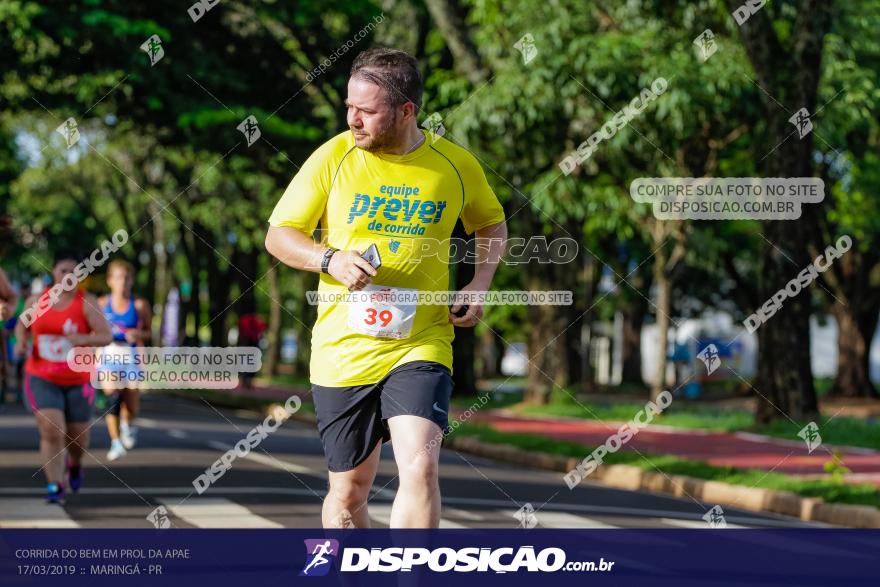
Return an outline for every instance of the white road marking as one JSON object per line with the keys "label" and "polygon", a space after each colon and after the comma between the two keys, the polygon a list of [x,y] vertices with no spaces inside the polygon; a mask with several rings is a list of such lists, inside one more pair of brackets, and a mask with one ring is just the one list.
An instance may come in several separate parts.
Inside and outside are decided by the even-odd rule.
{"label": "white road marking", "polygon": [[461,509],[455,508],[443,507],[441,513],[451,514],[456,517],[479,522],[485,521],[486,517],[478,513]]}
{"label": "white road marking", "polygon": [[[299,465],[279,458],[258,453],[252,451],[244,458],[269,466],[273,467],[296,474],[304,474],[322,478],[326,477],[326,472]],[[389,489],[379,487],[374,485],[372,489],[370,499],[379,496],[392,502],[395,496],[395,492]],[[214,440],[207,443],[213,448],[226,452],[230,447]]]}
{"label": "white road marking", "polygon": [[[677,519],[669,518],[660,518],[661,521],[667,524],[682,528],[701,529],[714,529],[704,520]],[[739,529],[748,528],[748,526],[737,525],[727,523],[725,529]]]}
{"label": "white road marking", "polygon": [[209,498],[193,497],[182,503],[175,503],[170,500],[161,500],[171,513],[186,522],[200,528],[283,528],[283,525],[253,513],[246,507],[223,498]]}
{"label": "white road marking", "polygon": [[188,435],[183,431],[176,429],[171,429],[166,432],[171,436],[178,439],[182,439],[187,438]]}
{"label": "white road marking", "polygon": [[47,504],[43,498],[29,498],[11,498],[0,501],[0,528],[80,528],[79,524],[72,520],[62,506],[55,504]]}
{"label": "white road marking", "polygon": [[[611,525],[586,516],[572,514],[564,512],[552,511],[542,509],[534,513],[539,527],[559,529],[610,529],[619,528],[619,526]],[[519,524],[519,520],[514,517],[514,512],[509,510],[499,511],[511,517]]]}
{"label": "white road marking", "polygon": [[[316,476],[322,476],[325,474],[315,469],[310,468],[299,465],[273,457],[258,453],[252,451],[244,457],[240,457],[289,472],[299,474],[304,474]],[[212,448],[226,452],[234,447],[217,441],[209,441],[207,444]]]}
{"label": "white road marking", "polygon": [[[632,517],[666,518],[683,514],[681,512],[640,508],[630,508],[553,502],[554,507],[569,512],[580,512],[596,515],[626,515]],[[124,487],[85,487],[78,493],[89,495],[131,495],[133,491],[138,494],[156,496],[186,496],[195,493],[192,485],[181,487],[156,486]],[[323,485],[313,490],[295,487],[245,486],[226,486],[218,484],[211,488],[211,493],[231,495],[260,493],[270,495],[279,495],[302,496],[315,498],[315,494],[322,496],[327,492]],[[728,523],[737,522],[747,524],[751,527],[828,527],[828,525],[815,522],[807,522],[794,518],[784,518],[760,517],[748,518],[738,514],[725,515]],[[456,505],[460,507],[502,508],[505,515],[511,516],[510,501],[505,499],[470,498],[462,497],[449,497],[443,496],[443,506]],[[17,487],[0,487],[0,495],[29,496],[42,496],[42,490],[34,486],[19,486]],[[390,489],[377,494],[370,502],[372,504],[374,500],[392,501],[385,496]],[[537,515],[555,510],[548,509],[549,505],[541,509]]]}
{"label": "white road marking", "polygon": [[[391,515],[391,505],[377,504],[370,502],[367,506],[370,518],[375,521],[390,527]],[[441,518],[439,526],[442,529],[466,529],[469,527]]]}

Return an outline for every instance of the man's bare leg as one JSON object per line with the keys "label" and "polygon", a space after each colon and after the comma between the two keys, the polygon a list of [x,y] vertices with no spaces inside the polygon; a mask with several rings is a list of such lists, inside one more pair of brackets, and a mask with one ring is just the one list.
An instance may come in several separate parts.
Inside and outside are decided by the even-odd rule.
{"label": "man's bare leg", "polygon": [[341,472],[329,472],[329,491],[323,503],[322,516],[322,521],[324,528],[339,528],[346,527],[348,519],[356,528],[370,528],[370,523],[367,508],[367,500],[377,472],[380,458],[381,442],[378,442],[370,456],[352,470]]}
{"label": "man's bare leg", "polygon": [[437,528],[439,524],[441,502],[438,476],[440,443],[437,439],[442,437],[442,432],[437,424],[425,418],[409,415],[393,416],[388,420],[400,482],[391,513],[391,528]]}

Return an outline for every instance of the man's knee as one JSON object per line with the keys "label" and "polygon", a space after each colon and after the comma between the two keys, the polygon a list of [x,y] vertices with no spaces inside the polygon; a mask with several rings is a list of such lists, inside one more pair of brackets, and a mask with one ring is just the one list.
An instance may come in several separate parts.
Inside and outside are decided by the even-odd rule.
{"label": "man's knee", "polygon": [[402,466],[399,471],[401,485],[418,488],[432,489],[438,481],[439,468],[436,456],[431,454],[426,451],[421,451],[417,453]]}
{"label": "man's knee", "polygon": [[347,506],[355,506],[363,504],[367,501],[371,484],[361,479],[343,477],[330,480],[329,494],[338,502]]}

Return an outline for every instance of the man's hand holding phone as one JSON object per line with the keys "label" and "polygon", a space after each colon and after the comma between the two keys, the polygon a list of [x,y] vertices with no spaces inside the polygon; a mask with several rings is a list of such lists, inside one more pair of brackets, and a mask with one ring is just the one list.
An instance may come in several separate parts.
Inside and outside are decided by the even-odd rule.
{"label": "man's hand holding phone", "polygon": [[356,251],[337,251],[331,258],[327,269],[329,274],[352,291],[358,291],[370,284],[377,273],[377,269],[381,264],[377,247],[374,243],[363,254]]}

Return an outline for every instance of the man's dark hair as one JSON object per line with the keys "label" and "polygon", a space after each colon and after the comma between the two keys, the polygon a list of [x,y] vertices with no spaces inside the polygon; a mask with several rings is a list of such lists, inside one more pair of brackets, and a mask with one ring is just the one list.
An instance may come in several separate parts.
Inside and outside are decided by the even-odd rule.
{"label": "man's dark hair", "polygon": [[374,47],[361,52],[356,58],[353,63],[350,74],[352,78],[357,76],[385,89],[388,103],[392,106],[399,106],[412,101],[420,110],[422,101],[423,83],[415,58],[403,51],[385,47]]}

